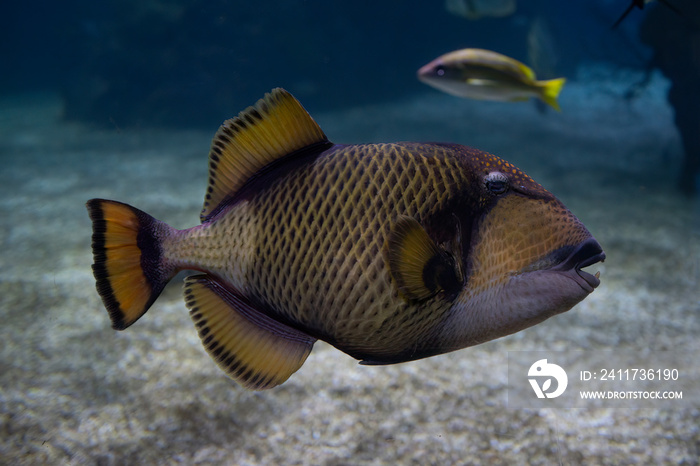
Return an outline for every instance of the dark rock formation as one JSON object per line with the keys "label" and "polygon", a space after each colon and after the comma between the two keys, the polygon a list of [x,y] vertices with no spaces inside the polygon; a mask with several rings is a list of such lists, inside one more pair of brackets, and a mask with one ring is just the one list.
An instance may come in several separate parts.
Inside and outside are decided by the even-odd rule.
{"label": "dark rock formation", "polygon": [[679,188],[686,194],[691,195],[697,192],[700,173],[700,3],[696,0],[673,0],[673,5],[682,12],[682,16],[662,4],[656,4],[648,13],[641,27],[641,40],[654,49],[653,62],[672,83],[668,96],[668,100],[675,110],[675,123],[680,133],[685,153],[679,180]]}

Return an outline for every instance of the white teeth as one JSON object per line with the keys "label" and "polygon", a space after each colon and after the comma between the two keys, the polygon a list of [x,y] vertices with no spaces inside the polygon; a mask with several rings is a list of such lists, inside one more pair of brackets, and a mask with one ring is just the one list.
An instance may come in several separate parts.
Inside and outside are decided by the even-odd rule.
{"label": "white teeth", "polygon": [[598,280],[600,277],[600,271],[598,271],[595,273],[595,276]]}

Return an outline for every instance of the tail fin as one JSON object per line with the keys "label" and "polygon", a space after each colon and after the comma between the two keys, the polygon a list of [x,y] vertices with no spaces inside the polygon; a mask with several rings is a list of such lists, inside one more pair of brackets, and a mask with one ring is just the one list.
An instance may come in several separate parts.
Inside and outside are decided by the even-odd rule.
{"label": "tail fin", "polygon": [[542,90],[541,95],[541,99],[556,110],[561,112],[557,99],[566,81],[565,77],[543,81],[538,81],[537,84]]}
{"label": "tail fin", "polygon": [[97,290],[110,316],[114,330],[122,330],[130,326],[146,312],[160,294],[169,280],[174,276],[177,270],[165,262],[162,253],[162,239],[172,230],[168,225],[135,208],[120,202],[98,199],[91,199],[86,205],[93,224],[92,246],[94,259],[93,270],[96,281]]}

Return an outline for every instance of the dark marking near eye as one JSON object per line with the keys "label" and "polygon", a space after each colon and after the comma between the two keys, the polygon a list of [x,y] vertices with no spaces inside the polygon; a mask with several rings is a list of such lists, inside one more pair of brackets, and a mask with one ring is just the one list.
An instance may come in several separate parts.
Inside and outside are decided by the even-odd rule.
{"label": "dark marking near eye", "polygon": [[458,292],[461,286],[459,278],[456,271],[456,265],[453,257],[449,253],[445,252],[431,258],[426,264],[423,269],[423,280],[426,287],[432,294],[439,290],[443,290],[448,294],[453,294]]}

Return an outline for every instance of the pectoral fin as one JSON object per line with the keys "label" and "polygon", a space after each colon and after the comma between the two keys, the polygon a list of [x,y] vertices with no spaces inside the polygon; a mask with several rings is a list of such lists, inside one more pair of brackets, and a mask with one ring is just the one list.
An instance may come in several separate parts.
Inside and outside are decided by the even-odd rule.
{"label": "pectoral fin", "polygon": [[186,303],[206,350],[224,372],[245,388],[257,390],[272,388],[284,382],[302,366],[310,352],[316,339],[272,319],[254,308],[243,298],[232,292],[208,275],[194,275],[186,278],[184,291]]}
{"label": "pectoral fin", "polygon": [[390,271],[402,294],[412,300],[423,300],[431,297],[442,291],[452,294],[459,290],[461,283],[454,257],[448,252],[438,247],[418,221],[410,217],[401,217],[395,224],[389,237],[388,254]]}

